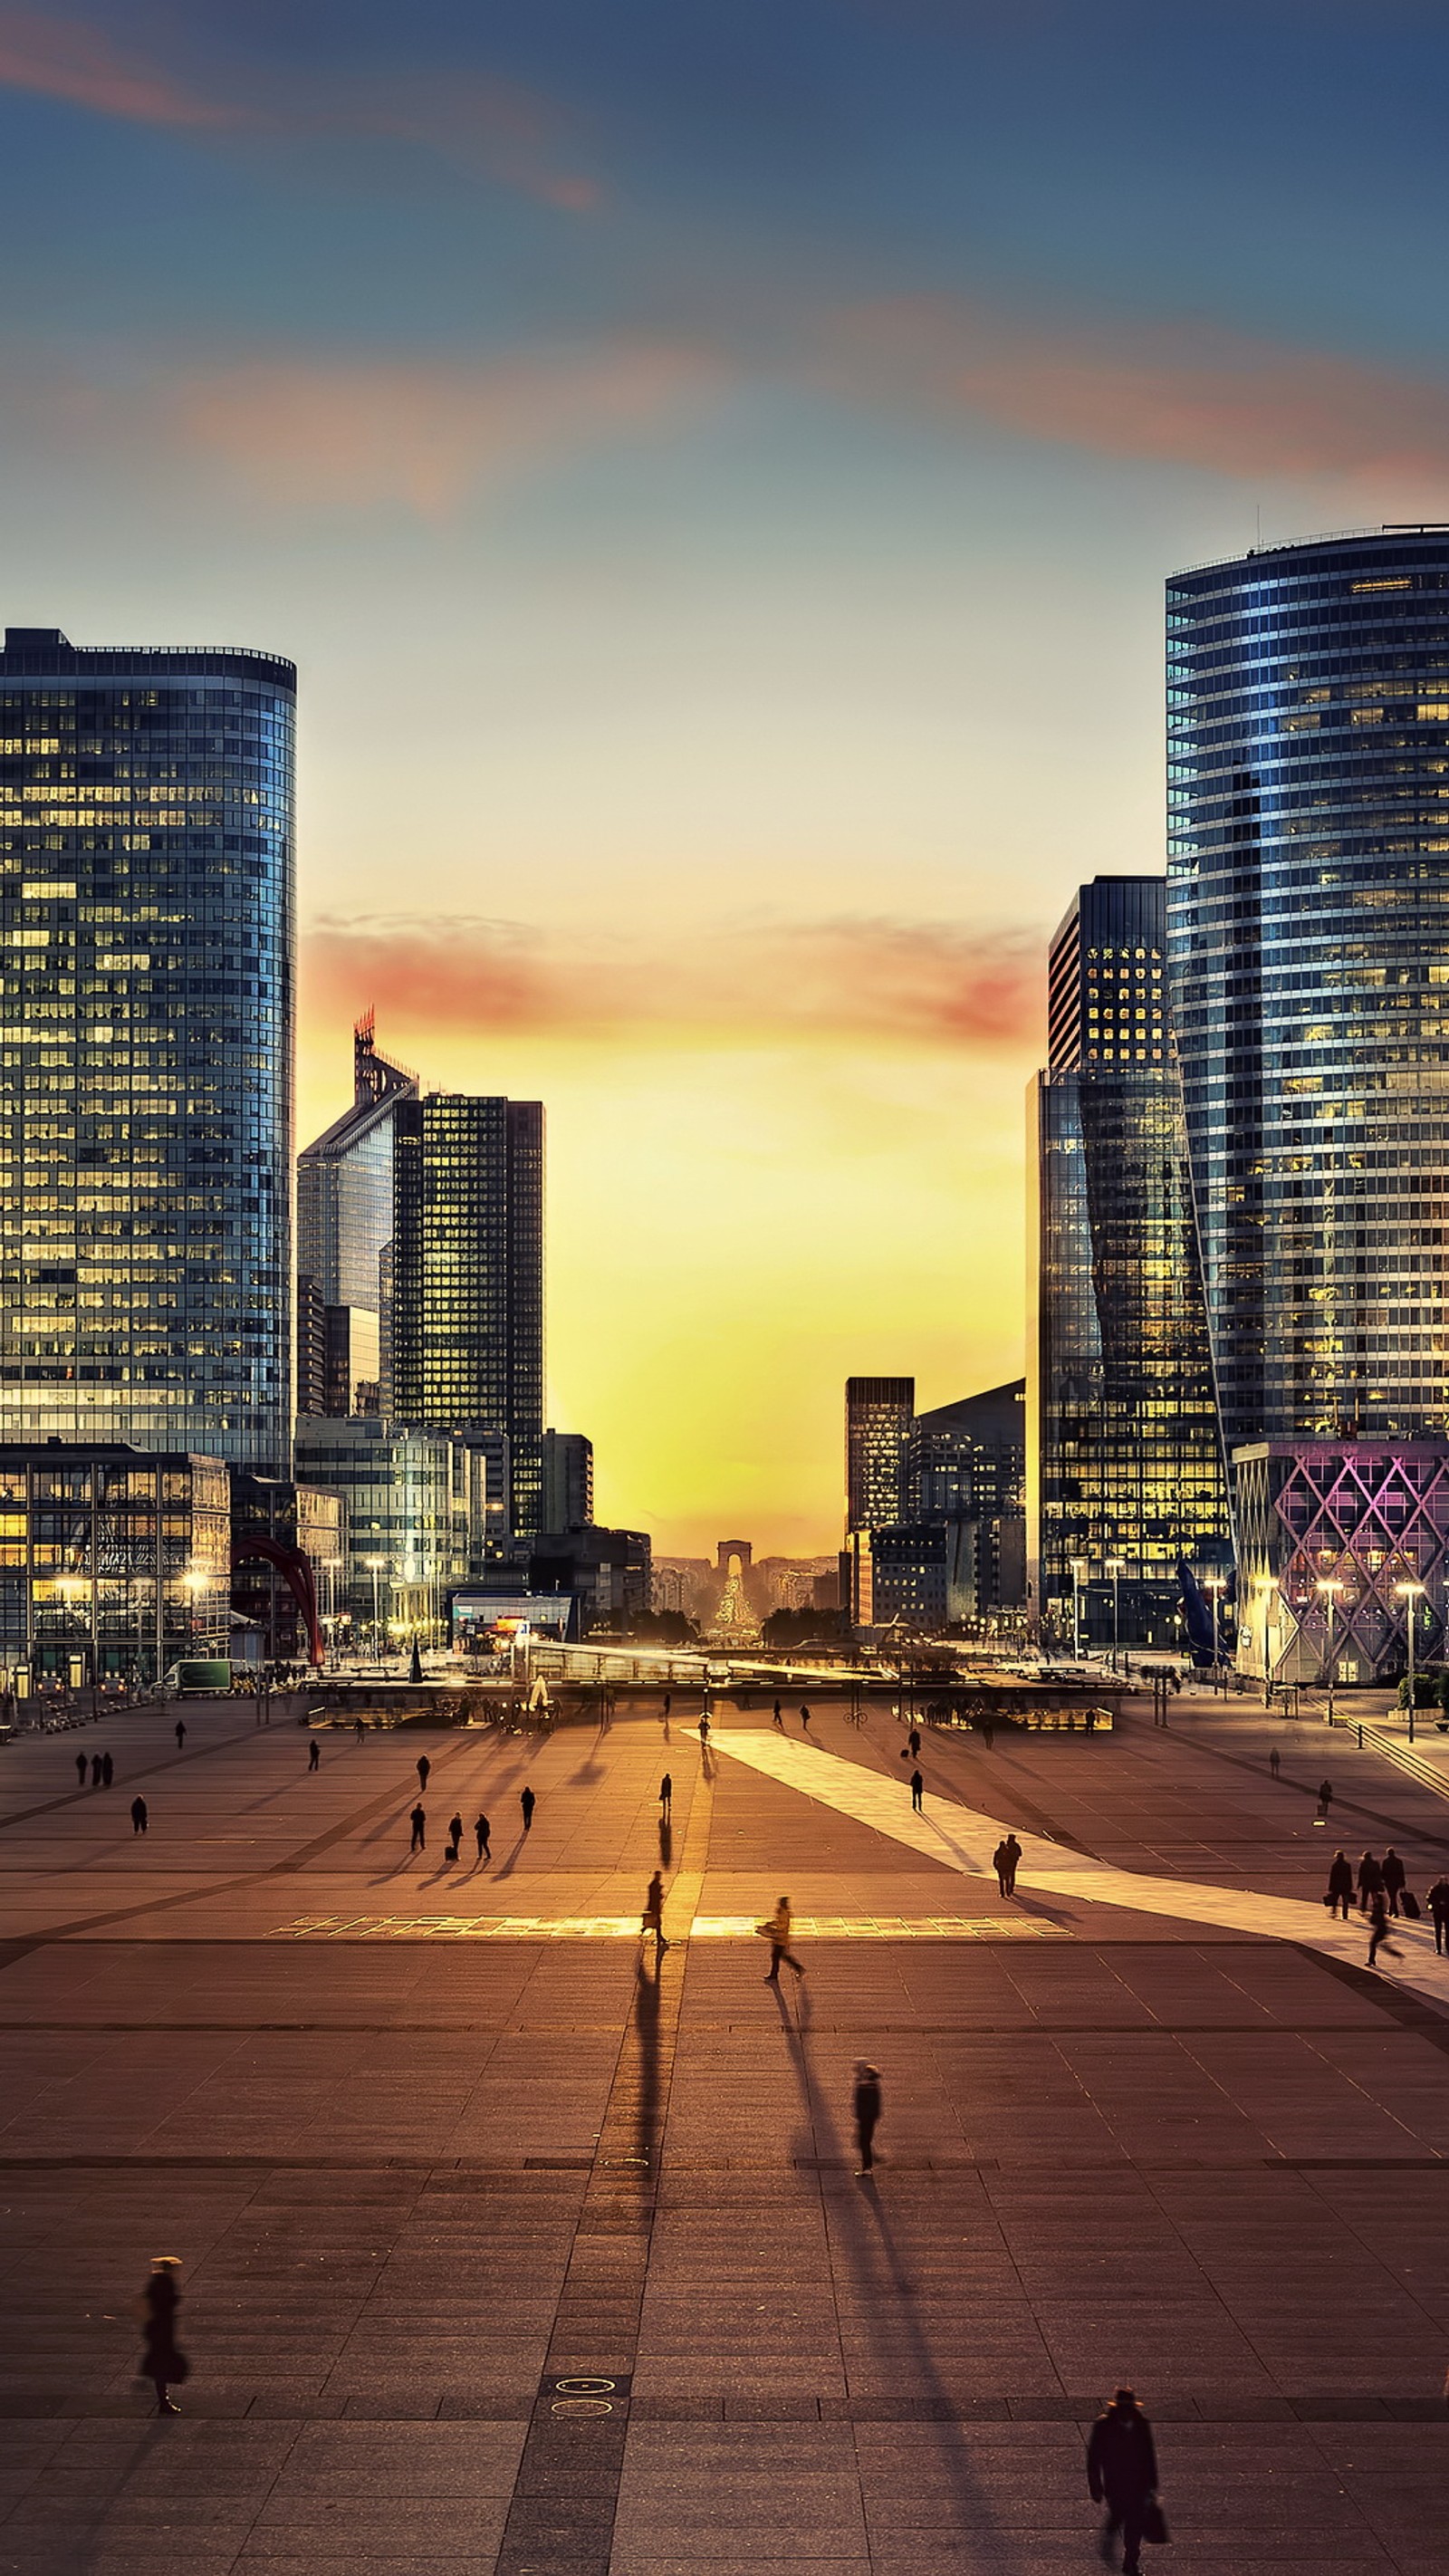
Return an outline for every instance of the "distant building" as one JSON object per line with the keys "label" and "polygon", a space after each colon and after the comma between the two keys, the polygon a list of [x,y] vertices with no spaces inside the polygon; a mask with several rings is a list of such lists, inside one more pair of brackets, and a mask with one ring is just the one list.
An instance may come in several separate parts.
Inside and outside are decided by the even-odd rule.
{"label": "distant building", "polygon": [[910,1377],[851,1377],[846,1384],[846,1532],[899,1522],[906,1516],[909,1498],[909,1442],[914,1410],[915,1381]]}
{"label": "distant building", "polygon": [[293,819],[296,670],[290,661],[248,649],[73,646],[57,628],[10,628],[0,654],[0,927],[6,958],[0,1032],[0,1439],[28,1444],[58,1436],[94,1455],[96,1444],[134,1443],[149,1455],[203,1454],[280,1469],[287,1463],[292,1387],[291,1194],[295,929]]}
{"label": "distant building", "polygon": [[325,1641],[335,1622],[348,1562],[347,1511],[341,1495],[286,1479],[263,1478],[244,1470],[231,1471],[231,1514],[233,1561],[231,1602],[234,1615],[244,1621],[256,1641],[256,1661],[307,1661],[311,1652],[311,1634],[303,1603],[286,1569],[247,1550],[247,1537],[260,1536],[281,1552],[305,1560],[320,1637]]}
{"label": "distant building", "polygon": [[533,1540],[528,1561],[530,1594],[570,1594],[574,1604],[568,1635],[580,1638],[600,1630],[627,1633],[634,1620],[650,1609],[652,1594],[650,1541],[646,1533],[592,1527],[561,1533],[542,1533]]}
{"label": "distant building", "polygon": [[978,1611],[974,1525],[959,1519],[887,1527],[870,1532],[872,1625],[879,1630],[899,1626],[910,1632],[932,1633],[973,1619]]}
{"label": "distant building", "polygon": [[708,1617],[718,1590],[718,1578],[709,1558],[652,1558],[651,1571],[651,1607],[656,1613],[673,1612],[692,1618]]}
{"label": "distant building", "polygon": [[969,1620],[999,1610],[1020,1608],[1025,1600],[1025,1379],[1019,1379],[915,1416],[911,1427],[908,1456],[909,1513],[917,1524],[952,1524],[958,1533],[952,1545],[954,1619]]}
{"label": "distant building", "polygon": [[63,1444],[58,1439],[37,1445],[0,1444],[0,1661],[10,1689],[55,1682],[154,1681],[182,1657],[225,1655],[229,1652],[231,1539],[229,1476],[223,1461],[184,1452],[146,1453],[120,1443]]}
{"label": "distant building", "polygon": [[548,1531],[566,1531],[586,1527],[593,1522],[594,1487],[592,1442],[584,1436],[547,1429],[542,1436],[540,1525]]}
{"label": "distant building", "polygon": [[440,1636],[447,1596],[467,1580],[476,1545],[471,1516],[474,1496],[468,1446],[441,1429],[386,1423],[376,1417],[298,1418],[295,1471],[300,1481],[340,1496],[347,1508],[347,1570],[337,1586],[337,1612],[350,1618],[354,1642],[380,1624],[382,1634]]}
{"label": "distant building", "polygon": [[[298,1413],[340,1416],[378,1412],[384,1261],[395,1231],[395,1134],[399,1106],[417,1099],[418,1078],[381,1054],[376,1047],[373,1015],[369,1012],[354,1029],[354,1099],[350,1108],[299,1157],[297,1170],[299,1346]],[[317,1353],[317,1308],[321,1307],[320,1349]]]}

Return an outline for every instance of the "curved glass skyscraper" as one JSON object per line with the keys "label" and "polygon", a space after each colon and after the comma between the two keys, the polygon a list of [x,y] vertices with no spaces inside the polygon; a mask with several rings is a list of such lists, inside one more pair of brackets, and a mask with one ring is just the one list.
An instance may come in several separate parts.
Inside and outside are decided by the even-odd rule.
{"label": "curved glass skyscraper", "polygon": [[249,650],[77,648],[56,630],[8,629],[0,665],[0,1441],[129,1441],[149,1451],[191,1451],[283,1469],[290,1454],[290,1248],[294,935],[293,769],[296,674],[292,663]]}
{"label": "curved glass skyscraper", "polygon": [[1449,1408],[1449,529],[1392,530],[1271,549],[1174,577],[1168,585],[1169,984],[1225,1450],[1263,1439],[1443,1436]]}

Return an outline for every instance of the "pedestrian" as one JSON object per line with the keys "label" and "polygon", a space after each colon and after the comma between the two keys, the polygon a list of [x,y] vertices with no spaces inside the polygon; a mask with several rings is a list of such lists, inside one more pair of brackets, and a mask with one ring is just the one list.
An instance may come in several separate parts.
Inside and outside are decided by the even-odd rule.
{"label": "pedestrian", "polygon": [[668,1820],[672,1812],[672,1776],[667,1771],[661,1781],[659,1792],[659,1802],[663,1819]]}
{"label": "pedestrian", "polygon": [[88,1766],[87,1758],[82,1751],[76,1754],[76,1763],[78,1782],[79,1787],[83,1789],[85,1785]]}
{"label": "pedestrian", "polygon": [[771,1963],[765,1981],[778,1983],[780,1965],[783,1959],[800,1977],[806,1972],[789,1950],[793,1919],[788,1897],[782,1896],[778,1901],[773,1915],[768,1923],[757,1927],[771,1943]]}
{"label": "pedestrian", "polygon": [[1094,2503],[1106,2503],[1107,2519],[1101,2538],[1101,2556],[1110,2565],[1113,2537],[1120,2531],[1124,2548],[1124,2576],[1140,2576],[1140,2553],[1148,2507],[1157,2487],[1157,2466],[1152,2431],[1130,2388],[1119,2388],[1107,2410],[1095,2421],[1089,2441],[1087,2463],[1089,2492]]}
{"label": "pedestrian", "polygon": [[1385,1888],[1381,1884],[1371,1890],[1369,1897],[1368,1912],[1370,1939],[1367,1964],[1371,1968],[1375,1966],[1377,1953],[1381,1946],[1387,1947],[1391,1957],[1402,1955],[1387,1938],[1389,1926],[1389,1901]]}
{"label": "pedestrian", "polygon": [[994,1745],[994,1723],[988,1718],[983,1725],[982,1732],[986,1749],[990,1751]]}
{"label": "pedestrian", "polygon": [[176,2256],[153,2257],[151,2276],[142,2295],[141,2306],[144,2328],[144,2348],[140,2375],[150,2379],[156,2391],[158,2414],[177,2415],[181,2411],[168,2397],[169,2386],[185,2383],[190,2367],[176,2340],[176,2315],[180,2300],[175,2277],[180,2265]]}
{"label": "pedestrian", "polygon": [[356,1718],[354,1729],[355,1741],[360,1744],[364,1736],[364,1722],[360,1713]]}
{"label": "pedestrian", "polygon": [[667,1726],[670,1718],[672,1706],[672,1695],[669,1691],[664,1694],[662,1715],[664,1724]]}
{"label": "pedestrian", "polygon": [[1005,1838],[1001,1838],[992,1855],[992,1865],[997,1874],[999,1894],[1005,1897],[1009,1891],[1007,1885],[1008,1859]]}
{"label": "pedestrian", "polygon": [[783,1731],[782,1702],[776,1697],[773,1704],[773,1725]]}
{"label": "pedestrian", "polygon": [[807,1704],[801,1704],[799,1712],[803,1730],[808,1732],[811,1724],[811,1714]]}
{"label": "pedestrian", "polygon": [[1333,1787],[1330,1781],[1325,1778],[1319,1785],[1318,1793],[1318,1816],[1320,1821],[1326,1820],[1334,1795]]}
{"label": "pedestrian", "polygon": [[419,1756],[416,1765],[420,1796],[426,1793],[431,1766],[429,1758],[426,1754]]}
{"label": "pedestrian", "polygon": [[426,1811],[419,1802],[411,1811],[410,1820],[412,1831],[410,1850],[414,1852],[425,1850]]}
{"label": "pedestrian", "polygon": [[309,1772],[316,1772],[320,1765],[320,1749],[318,1741],[315,1736],[310,1740],[309,1749],[308,1768]]}
{"label": "pedestrian", "polygon": [[112,1756],[108,1750],[102,1757],[101,1770],[102,1784],[107,1787],[112,1785],[114,1774],[114,1765]]}
{"label": "pedestrian", "polygon": [[132,1801],[130,1810],[133,1827],[133,1835],[146,1835],[148,1828],[148,1808],[145,1799],[138,1794]]}
{"label": "pedestrian", "polygon": [[863,2058],[855,2062],[853,2107],[860,2162],[857,2171],[861,2176],[873,2172],[873,2136],[881,2111],[881,2081],[879,2070]]}
{"label": "pedestrian", "polygon": [[1280,1770],[1280,1754],[1278,1748],[1275,1744],[1270,1750],[1269,1759],[1270,1774],[1275,1781],[1279,1778]]}
{"label": "pedestrian", "polygon": [[460,1856],[461,1841],[464,1828],[460,1811],[455,1813],[448,1826],[450,1844],[446,1857],[450,1863],[456,1864]]}
{"label": "pedestrian", "polygon": [[1003,1892],[1008,1896],[1014,1896],[1018,1869],[1023,1855],[1023,1848],[1012,1830],[1007,1836],[1002,1847],[1005,1861],[1005,1884]]}
{"label": "pedestrian", "polygon": [[475,1819],[474,1828],[478,1862],[482,1862],[491,1858],[491,1847],[490,1840],[491,1830],[490,1821],[486,1813],[480,1812]]}
{"label": "pedestrian", "polygon": [[1388,1901],[1388,1909],[1391,1916],[1398,1917],[1401,1912],[1400,1899],[1406,1883],[1405,1865],[1393,1846],[1388,1846],[1385,1852],[1381,1865],[1384,1886]]}
{"label": "pedestrian", "polygon": [[698,1726],[698,1735],[702,1747],[707,1747],[710,1731],[710,1719],[707,1711],[701,1714]]}
{"label": "pedestrian", "polygon": [[522,1812],[523,1832],[530,1832],[536,1801],[531,1786],[525,1785],[520,1794],[520,1804]]}
{"label": "pedestrian", "polygon": [[652,1931],[655,1937],[657,1955],[662,1954],[669,1946],[662,1929],[662,1913],[663,1893],[661,1872],[657,1868],[652,1874],[648,1885],[641,1924],[641,1939]]}
{"label": "pedestrian", "polygon": [[917,1768],[912,1771],[910,1781],[912,1808],[914,1812],[922,1812],[924,1781],[922,1773]]}
{"label": "pedestrian", "polygon": [[1426,1902],[1434,1927],[1436,1955],[1442,1955],[1449,1940],[1449,1877],[1441,1877],[1428,1889]]}
{"label": "pedestrian", "polygon": [[1382,1867],[1370,1850],[1366,1850],[1361,1857],[1357,1873],[1360,1912],[1365,1912],[1369,1909],[1372,1896],[1383,1890],[1385,1883]]}
{"label": "pedestrian", "polygon": [[1335,1853],[1328,1876],[1327,1895],[1331,1917],[1336,1919],[1341,1906],[1342,1919],[1348,1921],[1354,1884],[1353,1869],[1344,1851],[1340,1849]]}
{"label": "pedestrian", "polygon": [[179,1751],[184,1749],[187,1731],[184,1719],[178,1718],[174,1730],[176,1742]]}
{"label": "pedestrian", "polygon": [[916,1727],[912,1726],[908,1739],[909,1749],[913,1762],[919,1758],[921,1747],[921,1739],[919,1731]]}

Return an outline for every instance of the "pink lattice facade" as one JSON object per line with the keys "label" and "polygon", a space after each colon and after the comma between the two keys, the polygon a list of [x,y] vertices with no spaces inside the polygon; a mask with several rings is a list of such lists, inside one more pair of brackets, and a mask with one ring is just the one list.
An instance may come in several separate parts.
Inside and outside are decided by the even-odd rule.
{"label": "pink lattice facade", "polygon": [[1409,1618],[1414,1617],[1414,1658],[1418,1669],[1444,1662],[1449,1592],[1449,1442],[1384,1440],[1275,1440],[1239,1448],[1233,1459],[1239,1562],[1239,1668],[1276,1681],[1321,1684],[1332,1674],[1340,1684],[1384,1682],[1405,1672],[1409,1658]]}

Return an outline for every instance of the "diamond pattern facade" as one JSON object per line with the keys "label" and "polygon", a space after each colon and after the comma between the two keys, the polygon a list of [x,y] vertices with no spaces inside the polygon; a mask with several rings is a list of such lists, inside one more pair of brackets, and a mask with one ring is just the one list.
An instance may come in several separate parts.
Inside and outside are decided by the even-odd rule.
{"label": "diamond pattern facade", "polygon": [[1342,1683],[1390,1681],[1408,1668],[1410,1614],[1414,1619],[1414,1658],[1419,1669],[1445,1661],[1446,1616],[1449,1612],[1449,1442],[1360,1440],[1328,1442],[1276,1440],[1239,1448],[1233,1458],[1240,1538],[1239,1597],[1240,1667],[1276,1681],[1318,1684],[1333,1676]]}

